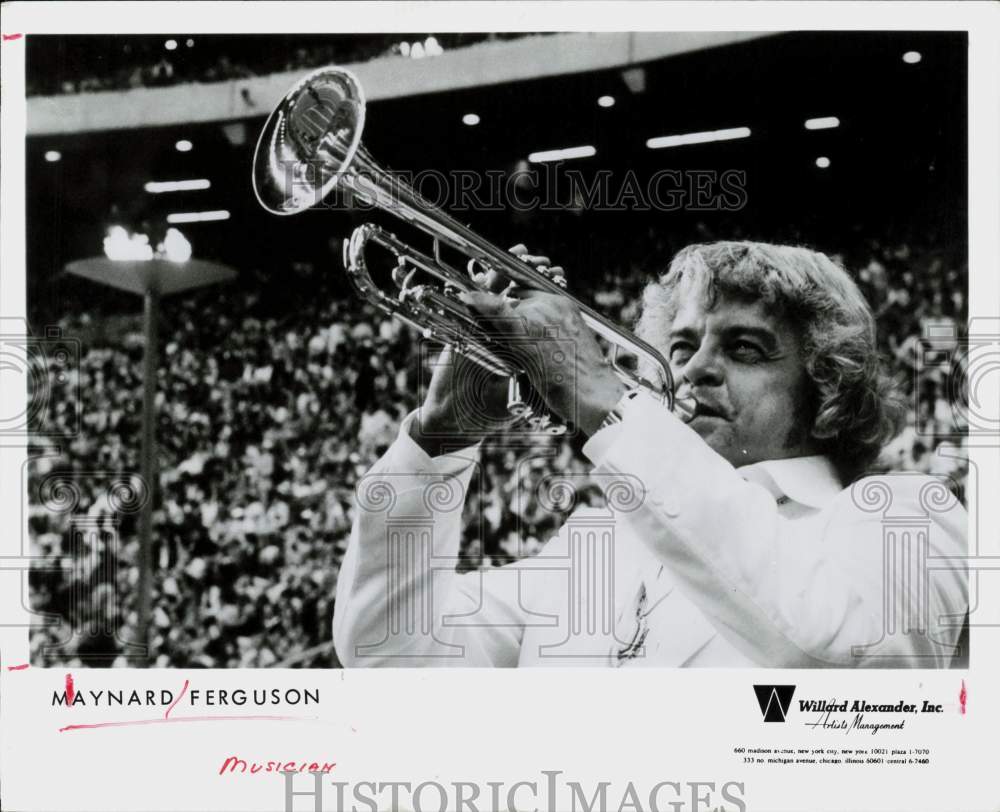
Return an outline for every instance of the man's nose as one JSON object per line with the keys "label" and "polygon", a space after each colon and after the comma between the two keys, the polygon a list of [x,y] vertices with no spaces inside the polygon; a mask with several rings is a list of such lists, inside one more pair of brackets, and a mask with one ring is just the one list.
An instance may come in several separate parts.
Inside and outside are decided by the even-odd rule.
{"label": "man's nose", "polygon": [[681,370],[681,378],[692,386],[720,385],[723,380],[723,369],[717,354],[712,348],[702,344],[699,348],[688,360]]}

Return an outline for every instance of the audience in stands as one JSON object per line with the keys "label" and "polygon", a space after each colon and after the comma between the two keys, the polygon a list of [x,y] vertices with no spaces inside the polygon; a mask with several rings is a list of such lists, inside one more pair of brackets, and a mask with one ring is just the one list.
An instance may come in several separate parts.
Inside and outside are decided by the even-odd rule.
{"label": "audience in stands", "polygon": [[108,41],[107,48],[96,49],[83,38],[65,38],[58,59],[39,51],[37,60],[30,51],[26,82],[27,96],[67,94],[121,90],[197,82],[218,82],[286,72],[303,71],[327,65],[356,63],[387,56],[414,58],[435,56],[446,50],[491,40],[513,38],[527,35],[514,33],[458,33],[429,35],[384,34],[289,38],[284,47],[271,41],[265,49],[254,43],[255,37],[231,38],[229,42],[220,42],[220,37],[175,37],[171,51],[165,48],[166,37],[118,37]]}

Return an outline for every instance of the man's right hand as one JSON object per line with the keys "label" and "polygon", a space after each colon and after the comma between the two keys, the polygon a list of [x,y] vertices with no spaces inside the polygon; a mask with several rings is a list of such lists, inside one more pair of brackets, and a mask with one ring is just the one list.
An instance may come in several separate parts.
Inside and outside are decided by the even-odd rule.
{"label": "man's right hand", "polygon": [[[429,387],[416,419],[411,423],[410,435],[429,456],[437,456],[449,449],[456,450],[479,442],[489,434],[504,429],[517,421],[507,413],[509,378],[492,374],[447,346],[435,363]],[[508,281],[493,271],[487,271],[481,280],[483,289],[498,294],[507,287]],[[516,245],[510,251],[532,265],[550,265],[547,257],[529,255],[526,246]]]}
{"label": "man's right hand", "polygon": [[427,394],[410,429],[411,436],[430,457],[437,456],[449,449],[454,450],[477,443],[490,433],[505,428],[515,421],[506,413],[508,378],[492,374],[447,346],[436,360]]}

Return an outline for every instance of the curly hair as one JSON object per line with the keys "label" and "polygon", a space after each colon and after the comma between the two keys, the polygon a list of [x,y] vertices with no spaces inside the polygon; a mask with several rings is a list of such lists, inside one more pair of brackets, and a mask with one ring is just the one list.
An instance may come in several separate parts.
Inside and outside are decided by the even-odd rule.
{"label": "curly hair", "polygon": [[654,346],[662,346],[683,297],[700,294],[710,310],[721,296],[760,302],[794,329],[802,342],[804,363],[811,390],[805,399],[812,427],[809,434],[818,450],[832,460],[845,486],[858,478],[875,462],[883,446],[901,431],[905,410],[902,401],[877,352],[875,322],[870,307],[846,271],[827,256],[806,248],[753,242],[718,242],[688,246],[677,253],[663,277],[645,287],[636,333]]}

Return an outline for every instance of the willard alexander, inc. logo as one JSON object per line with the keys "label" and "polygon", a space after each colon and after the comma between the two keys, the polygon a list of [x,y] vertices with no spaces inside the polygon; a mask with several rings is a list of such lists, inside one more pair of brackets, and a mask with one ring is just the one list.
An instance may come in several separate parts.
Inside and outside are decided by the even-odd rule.
{"label": "willard alexander, inc. logo", "polygon": [[753,685],[754,689],[764,722],[785,722],[796,686],[792,685]]}

